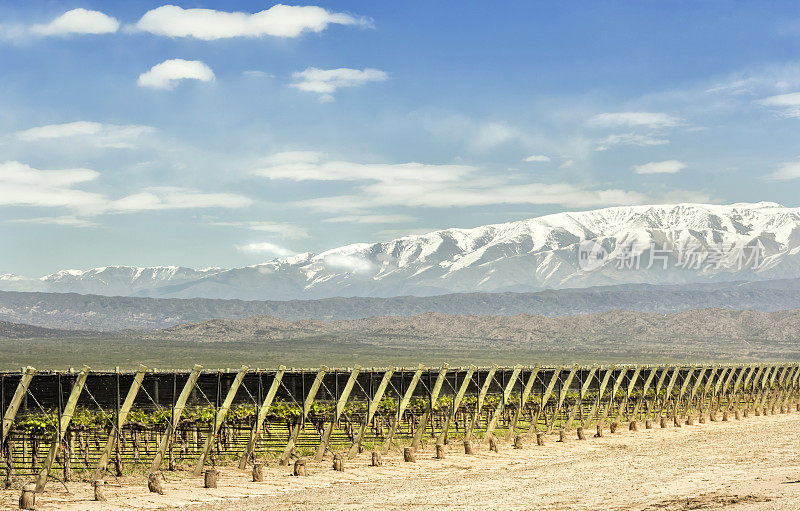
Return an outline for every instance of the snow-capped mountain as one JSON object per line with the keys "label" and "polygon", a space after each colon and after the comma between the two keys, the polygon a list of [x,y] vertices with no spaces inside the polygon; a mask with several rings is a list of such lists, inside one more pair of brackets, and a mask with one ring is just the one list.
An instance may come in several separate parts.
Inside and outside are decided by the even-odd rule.
{"label": "snow-capped mountain", "polygon": [[555,214],[519,221],[467,229],[447,229],[420,235],[407,236],[383,243],[357,243],[315,254],[305,253],[242,268],[196,270],[179,267],[145,268],[112,266],[84,271],[68,270],[36,279],[0,274],[0,289],[185,298],[296,299],[341,296],[366,296],[431,295],[458,292],[534,291],[543,289],[631,283],[675,284],[730,280],[756,280],[800,277],[800,208],[789,208],[773,203],[719,205],[690,204],[617,207],[581,212]]}

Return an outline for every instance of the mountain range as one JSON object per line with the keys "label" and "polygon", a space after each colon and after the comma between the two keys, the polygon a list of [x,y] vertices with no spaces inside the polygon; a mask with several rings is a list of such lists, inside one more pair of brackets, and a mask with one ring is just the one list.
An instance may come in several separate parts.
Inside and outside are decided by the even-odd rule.
{"label": "mountain range", "polygon": [[[722,205],[690,204],[621,207],[549,215],[531,219],[468,229],[446,229],[380,243],[355,243],[315,254],[303,253],[237,269],[208,268],[108,266],[86,270],[65,270],[39,278],[0,274],[0,290],[175,298],[218,298],[252,300],[281,300],[356,297],[431,296],[452,293],[536,292],[540,290],[637,283],[656,284],[682,284],[800,278],[800,208],[789,208],[773,203]],[[741,256],[747,248],[746,262]]]}

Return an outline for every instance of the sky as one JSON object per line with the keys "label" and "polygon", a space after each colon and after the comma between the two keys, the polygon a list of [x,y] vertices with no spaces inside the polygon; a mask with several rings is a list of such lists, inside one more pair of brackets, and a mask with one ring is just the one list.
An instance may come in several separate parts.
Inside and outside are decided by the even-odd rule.
{"label": "sky", "polygon": [[800,6],[795,2],[679,2],[473,2],[323,2],[284,5],[251,1],[182,2],[176,5],[145,1],[31,1],[0,1],[0,273],[40,276],[62,269],[117,265],[243,266],[306,251],[315,253],[349,243],[378,241],[450,227],[467,228],[561,212],[631,204],[773,202],[800,207]]}

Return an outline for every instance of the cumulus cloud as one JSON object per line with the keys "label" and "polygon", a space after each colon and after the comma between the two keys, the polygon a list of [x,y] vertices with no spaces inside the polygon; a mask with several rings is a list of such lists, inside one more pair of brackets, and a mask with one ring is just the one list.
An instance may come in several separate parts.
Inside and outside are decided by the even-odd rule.
{"label": "cumulus cloud", "polygon": [[77,8],[66,12],[46,24],[37,24],[30,27],[30,32],[35,35],[46,36],[64,36],[74,34],[104,34],[117,32],[120,24],[116,19],[99,11],[89,10],[81,8]]}
{"label": "cumulus cloud", "polygon": [[198,80],[204,82],[209,82],[214,80],[215,76],[211,68],[201,61],[192,61],[181,59],[170,59],[154,66],[148,71],[140,75],[137,82],[140,87],[145,87],[157,89],[174,89],[181,80],[190,79]]}
{"label": "cumulus cloud", "polygon": [[772,173],[764,177],[770,181],[786,181],[800,178],[800,161],[794,161],[782,163],[778,166],[777,170]]}
{"label": "cumulus cloud", "polygon": [[13,136],[18,140],[29,142],[36,142],[78,137],[82,137],[90,140],[92,144],[98,147],[129,148],[136,146],[136,139],[143,135],[152,133],[157,130],[151,126],[133,125],[116,125],[85,121],[73,122],[40,126],[18,131]]}
{"label": "cumulus cloud", "polygon": [[331,101],[335,92],[340,88],[361,86],[366,83],[384,81],[388,79],[387,73],[376,69],[367,68],[362,70],[346,68],[330,69],[326,70],[310,67],[302,71],[293,73],[294,81],[291,86],[303,91],[318,93],[321,101]]}
{"label": "cumulus cloud", "polygon": [[545,155],[531,155],[523,159],[524,162],[550,162],[551,158]]}
{"label": "cumulus cloud", "polygon": [[796,92],[794,93],[784,94],[768,97],[759,101],[760,104],[769,107],[773,107],[779,110],[781,114],[787,117],[800,118],[800,93]]}
{"label": "cumulus cloud", "polygon": [[669,140],[664,138],[638,134],[634,133],[624,133],[611,135],[600,141],[595,150],[598,151],[605,151],[614,146],[621,145],[627,145],[643,147],[652,146],[665,145],[669,143]]}
{"label": "cumulus cloud", "polygon": [[590,126],[603,127],[621,127],[619,126],[632,127],[663,128],[676,127],[684,124],[682,119],[664,113],[656,112],[619,112],[615,113],[604,113],[596,115],[589,119],[588,123]]}
{"label": "cumulus cloud", "polygon": [[252,253],[259,253],[271,255],[277,257],[286,257],[294,254],[295,252],[287,248],[268,242],[254,242],[242,245],[235,245],[236,249],[241,252]]}
{"label": "cumulus cloud", "polygon": [[652,162],[632,167],[637,174],[671,174],[678,173],[686,167],[684,163],[677,160],[666,160],[668,161]]}
{"label": "cumulus cloud", "polygon": [[326,29],[330,24],[366,26],[370,24],[368,19],[355,17],[349,14],[332,12],[317,6],[291,6],[278,4],[257,13],[230,12],[207,9],[185,9],[172,5],[166,5],[147,11],[132,28],[136,31],[142,31],[169,37],[191,37],[204,40],[212,40],[239,37],[261,37],[265,35],[284,38],[294,38],[305,32],[320,32]]}

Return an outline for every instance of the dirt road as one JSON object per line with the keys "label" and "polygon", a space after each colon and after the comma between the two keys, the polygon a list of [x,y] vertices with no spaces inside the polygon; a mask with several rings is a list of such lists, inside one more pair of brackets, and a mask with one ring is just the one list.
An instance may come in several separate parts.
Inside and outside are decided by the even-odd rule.
{"label": "dirt road", "polygon": [[[223,469],[218,490],[204,490],[200,479],[166,472],[165,496],[149,494],[142,478],[126,478],[121,488],[108,481],[108,503],[91,503],[88,483],[72,483],[70,498],[55,484],[39,500],[38,510],[116,510],[179,509],[186,511],[291,509],[450,509],[654,510],[724,509],[728,510],[800,509],[800,413],[795,413],[675,428],[629,431],[578,441],[572,432],[567,443],[556,442],[557,436],[549,436],[544,447],[527,444],[521,451],[501,442],[499,453],[492,453],[482,444],[474,456],[464,455],[460,446],[454,444],[444,460],[435,460],[430,449],[417,454],[418,463],[404,463],[399,452],[388,455],[382,468],[369,467],[369,452],[347,461],[345,473],[332,471],[330,461],[309,464],[309,478],[292,477],[286,467],[265,467],[265,483],[250,483],[249,471]],[[6,491],[0,503],[6,505],[15,501],[19,493]]]}

